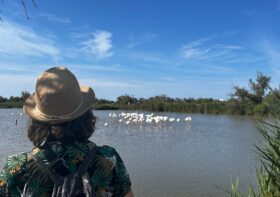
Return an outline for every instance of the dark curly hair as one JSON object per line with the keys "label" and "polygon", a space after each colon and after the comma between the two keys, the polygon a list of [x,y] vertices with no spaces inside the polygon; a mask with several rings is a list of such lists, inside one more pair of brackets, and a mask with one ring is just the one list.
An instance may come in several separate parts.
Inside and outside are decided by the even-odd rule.
{"label": "dark curly hair", "polygon": [[95,130],[96,117],[92,114],[92,108],[76,119],[65,123],[55,125],[39,122],[31,118],[28,123],[28,130],[27,128],[28,137],[36,147],[41,147],[47,142],[58,141],[65,144],[76,142],[86,142],[91,136]]}

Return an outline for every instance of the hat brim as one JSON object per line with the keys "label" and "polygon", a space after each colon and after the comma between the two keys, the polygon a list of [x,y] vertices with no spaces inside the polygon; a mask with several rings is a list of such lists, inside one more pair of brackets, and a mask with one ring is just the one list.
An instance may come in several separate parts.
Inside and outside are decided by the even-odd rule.
{"label": "hat brim", "polygon": [[59,117],[58,116],[52,117],[54,116],[49,116],[40,112],[36,107],[35,94],[35,93],[30,96],[30,97],[25,100],[23,107],[23,112],[32,118],[40,122],[52,124],[59,124],[67,122],[75,119],[79,117],[85,113],[88,110],[93,107],[95,100],[95,94],[91,87],[86,86],[82,86],[80,87],[82,98],[82,102],[79,107],[73,114]]}

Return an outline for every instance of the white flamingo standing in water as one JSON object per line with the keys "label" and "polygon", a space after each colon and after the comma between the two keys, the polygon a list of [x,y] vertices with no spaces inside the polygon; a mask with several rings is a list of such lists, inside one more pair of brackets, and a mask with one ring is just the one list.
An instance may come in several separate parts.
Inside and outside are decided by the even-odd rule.
{"label": "white flamingo standing in water", "polygon": [[189,122],[193,119],[189,116],[185,118],[185,121]]}

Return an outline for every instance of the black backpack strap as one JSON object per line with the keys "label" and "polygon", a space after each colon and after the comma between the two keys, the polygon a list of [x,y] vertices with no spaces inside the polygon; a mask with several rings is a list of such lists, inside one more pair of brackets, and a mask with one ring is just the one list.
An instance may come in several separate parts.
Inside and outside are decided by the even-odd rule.
{"label": "black backpack strap", "polygon": [[[39,164],[48,175],[54,184],[60,185],[63,184],[64,178],[58,174],[50,167],[43,162],[42,159],[35,155],[31,153],[32,158]],[[90,167],[90,163],[96,154],[97,150],[97,147],[94,143],[94,147],[91,149],[89,151],[84,159],[80,165],[77,172],[81,175],[86,173],[87,172],[89,167]]]}
{"label": "black backpack strap", "polygon": [[31,153],[32,158],[39,164],[48,175],[54,184],[60,185],[63,184],[63,177],[62,177],[58,174],[55,172],[48,166],[37,156]]}
{"label": "black backpack strap", "polygon": [[93,148],[89,150],[89,151],[84,159],[80,165],[78,171],[78,173],[82,175],[83,174],[87,172],[89,167],[90,167],[90,163],[95,156],[97,152],[97,146],[94,144]]}

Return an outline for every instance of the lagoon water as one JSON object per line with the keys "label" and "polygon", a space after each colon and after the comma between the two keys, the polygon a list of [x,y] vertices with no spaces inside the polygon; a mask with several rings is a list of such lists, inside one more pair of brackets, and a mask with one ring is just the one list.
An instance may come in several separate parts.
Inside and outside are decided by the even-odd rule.
{"label": "lagoon water", "polygon": [[[173,113],[155,113],[155,115],[166,115],[170,117],[181,118],[181,122],[167,122],[159,125],[143,123],[144,124],[129,124],[119,123],[117,118],[111,118],[107,115],[112,112],[119,113],[122,111],[96,111],[95,114],[98,118],[97,129],[91,139],[99,145],[106,144],[115,147],[123,159],[129,172],[133,185],[133,190],[136,197],[195,197],[212,196],[217,197],[228,196],[226,191],[230,191],[231,181],[239,177],[239,181],[240,189],[245,191],[250,184],[255,185],[255,168],[259,165],[258,158],[255,152],[254,144],[259,144],[261,139],[259,135],[253,119],[248,117],[212,115],[191,114],[192,120],[189,124],[183,121],[187,114]],[[0,134],[1,138],[0,147],[0,167],[2,168],[4,160],[7,156],[17,152],[28,151],[33,147],[26,137],[27,116],[16,115],[17,112],[21,112],[20,109],[0,109]],[[107,127],[103,126],[105,122],[109,123]],[[10,113],[14,113],[13,117]],[[18,124],[15,123],[17,119]]]}

